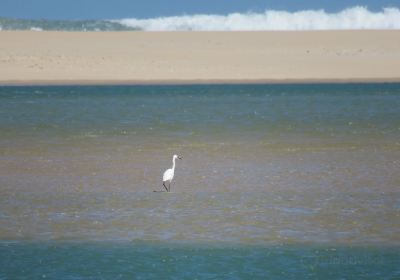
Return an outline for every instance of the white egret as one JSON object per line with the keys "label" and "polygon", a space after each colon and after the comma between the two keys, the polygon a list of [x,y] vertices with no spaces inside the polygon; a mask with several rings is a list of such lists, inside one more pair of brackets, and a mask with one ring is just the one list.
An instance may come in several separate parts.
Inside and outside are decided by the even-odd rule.
{"label": "white egret", "polygon": [[[173,163],[172,168],[166,170],[163,175],[163,185],[167,192],[170,192],[170,186],[172,179],[173,181],[175,168],[176,164],[175,161],[178,157],[178,159],[182,159],[183,158],[175,154],[173,157],[172,161]],[[166,185],[166,184],[168,181],[168,189]]]}

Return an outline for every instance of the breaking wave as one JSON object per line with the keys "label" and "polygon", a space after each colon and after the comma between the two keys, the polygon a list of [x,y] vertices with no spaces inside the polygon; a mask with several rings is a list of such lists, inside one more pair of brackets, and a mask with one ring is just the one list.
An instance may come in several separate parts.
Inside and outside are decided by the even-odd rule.
{"label": "breaking wave", "polygon": [[373,12],[364,7],[357,6],[357,7],[348,8],[336,13],[328,13],[323,10],[309,10],[293,12],[268,10],[263,13],[234,13],[226,15],[188,15],[142,19],[130,18],[111,21],[131,28],[148,31],[183,31],[187,30],[204,31],[275,30],[334,30],[357,29],[400,29],[400,12],[399,8],[385,8],[381,11]]}

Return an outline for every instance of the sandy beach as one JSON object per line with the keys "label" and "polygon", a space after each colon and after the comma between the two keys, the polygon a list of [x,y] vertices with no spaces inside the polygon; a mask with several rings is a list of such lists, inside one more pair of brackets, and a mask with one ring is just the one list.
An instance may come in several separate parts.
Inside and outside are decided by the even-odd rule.
{"label": "sandy beach", "polygon": [[125,83],[129,84],[154,83],[227,83],[298,82],[337,82],[366,81],[377,82],[400,81],[400,31],[343,31],[269,32],[58,32],[4,31],[0,32],[0,84],[112,84]]}

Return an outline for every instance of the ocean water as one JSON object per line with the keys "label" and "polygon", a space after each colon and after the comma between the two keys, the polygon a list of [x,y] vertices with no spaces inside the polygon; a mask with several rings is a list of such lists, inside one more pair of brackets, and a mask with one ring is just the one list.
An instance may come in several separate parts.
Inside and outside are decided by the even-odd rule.
{"label": "ocean water", "polygon": [[379,10],[370,10],[366,7],[354,6],[335,12],[327,12],[323,10],[300,10],[296,11],[270,10],[251,12],[239,12],[227,14],[195,14],[155,17],[151,18],[132,18],[88,20],[61,20],[0,18],[0,30],[33,30],[37,31],[48,30],[79,31],[121,31],[132,30],[155,31],[239,31],[272,30],[346,30],[375,29],[379,30],[394,29],[400,29],[400,8],[393,6],[384,7]]}
{"label": "ocean water", "polygon": [[138,28],[130,27],[119,23],[106,20],[60,20],[38,19],[23,19],[0,17],[0,30],[21,30],[44,31],[132,31],[139,30]]}
{"label": "ocean water", "polygon": [[[0,279],[194,279],[396,279],[400,277],[400,136],[400,84],[338,84],[304,85],[208,85],[158,86],[32,86],[0,87]],[[162,190],[161,179],[163,171],[171,166],[173,153],[184,157],[177,164],[176,177],[171,186],[171,193],[152,192]]]}

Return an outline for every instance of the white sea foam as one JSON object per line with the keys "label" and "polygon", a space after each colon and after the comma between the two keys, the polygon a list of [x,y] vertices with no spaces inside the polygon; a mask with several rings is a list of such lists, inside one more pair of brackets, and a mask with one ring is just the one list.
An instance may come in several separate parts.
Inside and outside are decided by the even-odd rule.
{"label": "white sea foam", "polygon": [[207,31],[256,30],[332,30],[355,29],[400,29],[400,8],[385,8],[381,11],[377,12],[373,12],[364,7],[357,6],[334,13],[328,13],[323,10],[309,10],[293,12],[268,10],[263,13],[234,13],[226,15],[189,15],[144,19],[128,18],[114,21],[122,24],[126,26],[140,29],[148,31],[169,31],[190,30]]}
{"label": "white sea foam", "polygon": [[31,27],[30,30],[33,31],[39,31],[37,32],[43,31],[43,29],[38,27]]}

